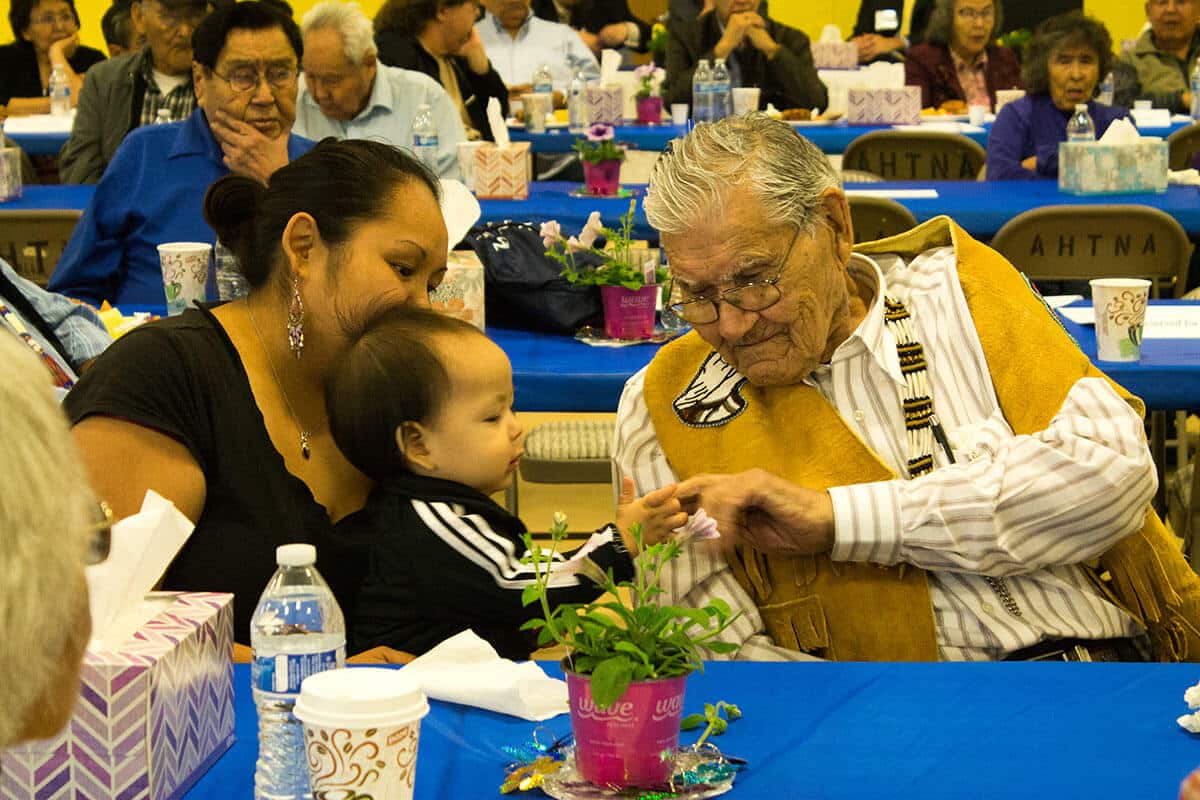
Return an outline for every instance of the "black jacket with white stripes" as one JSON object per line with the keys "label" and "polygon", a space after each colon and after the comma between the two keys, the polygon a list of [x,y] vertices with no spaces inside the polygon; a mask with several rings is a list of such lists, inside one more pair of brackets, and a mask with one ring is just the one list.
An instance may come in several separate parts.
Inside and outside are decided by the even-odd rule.
{"label": "black jacket with white stripes", "polygon": [[[353,609],[348,609],[351,653],[382,645],[420,655],[450,636],[469,628],[493,645],[502,657],[525,660],[536,647],[536,635],[518,629],[528,619],[542,615],[538,605],[521,606],[521,592],[533,580],[532,566],[521,562],[526,551],[521,537],[526,525],[485,495],[463,484],[406,474],[377,485],[364,508],[338,522],[338,533],[354,541],[371,541],[369,568]],[[633,577],[633,563],[613,525],[609,527],[613,539],[595,550],[590,557],[603,571],[611,568],[617,581]],[[591,601],[602,589],[584,576],[560,575],[550,593],[551,605]]]}

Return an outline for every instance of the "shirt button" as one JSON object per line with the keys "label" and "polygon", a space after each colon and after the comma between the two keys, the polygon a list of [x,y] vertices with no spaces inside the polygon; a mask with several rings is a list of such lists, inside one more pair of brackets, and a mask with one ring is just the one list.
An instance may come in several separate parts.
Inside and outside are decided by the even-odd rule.
{"label": "shirt button", "polygon": [[992,615],[994,612],[994,608],[991,603],[985,601],[982,605],[982,610],[987,614]]}
{"label": "shirt button", "polygon": [[856,421],[862,421],[865,417],[865,413],[860,409],[855,409],[853,412],[853,416]]}

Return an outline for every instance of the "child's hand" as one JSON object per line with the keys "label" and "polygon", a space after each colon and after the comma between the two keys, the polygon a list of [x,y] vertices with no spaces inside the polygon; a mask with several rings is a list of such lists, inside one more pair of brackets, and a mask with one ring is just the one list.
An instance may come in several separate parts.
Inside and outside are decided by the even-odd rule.
{"label": "child's hand", "polygon": [[637,554],[636,543],[630,533],[631,526],[636,523],[642,523],[642,541],[644,545],[656,544],[668,538],[674,530],[686,524],[688,518],[675,494],[677,484],[668,484],[635,500],[633,478],[624,477],[622,483],[616,514],[616,523],[626,547],[632,554]]}

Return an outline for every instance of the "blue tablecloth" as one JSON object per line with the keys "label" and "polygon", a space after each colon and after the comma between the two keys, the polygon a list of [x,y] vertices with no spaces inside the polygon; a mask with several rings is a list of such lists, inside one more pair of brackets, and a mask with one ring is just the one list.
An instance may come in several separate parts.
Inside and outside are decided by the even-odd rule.
{"label": "blue tablecloth", "polygon": [[[830,799],[911,798],[958,800],[965,798],[1053,798],[1057,800],[1104,798],[1175,798],[1180,780],[1200,762],[1200,739],[1179,729],[1174,718],[1187,711],[1182,692],[1198,680],[1196,665],[1041,663],[994,664],[712,663],[689,679],[685,704],[688,713],[721,699],[739,704],[745,715],[715,742],[727,752],[750,760],[729,797]],[[435,700],[421,727],[415,795],[420,800],[496,798],[507,758],[500,748],[525,742],[537,724]],[[235,743],[186,796],[187,800],[222,800],[251,797],[256,749],[256,715],[249,693],[249,667],[235,666]],[[569,731],[566,715],[542,723],[552,734]],[[684,735],[684,743],[696,740],[695,732]]]}
{"label": "blue tablecloth", "polygon": [[21,198],[0,202],[0,210],[50,210],[65,209],[84,210],[95,192],[95,185],[73,185],[52,184],[48,185],[24,185]]}
{"label": "blue tablecloth", "polygon": [[66,133],[32,133],[8,132],[7,136],[30,155],[48,155],[57,156],[70,135]]}

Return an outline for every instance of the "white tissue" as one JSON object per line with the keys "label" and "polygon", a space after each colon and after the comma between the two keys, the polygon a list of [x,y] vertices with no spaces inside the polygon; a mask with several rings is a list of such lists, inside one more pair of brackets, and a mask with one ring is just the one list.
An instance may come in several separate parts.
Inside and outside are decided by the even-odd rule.
{"label": "white tissue", "polygon": [[1135,143],[1140,140],[1141,136],[1136,127],[1129,121],[1125,119],[1117,119],[1112,122],[1106,132],[1099,140],[1101,144],[1110,145],[1121,145]]}
{"label": "white tissue", "polygon": [[610,49],[605,49],[601,51],[600,80],[601,87],[619,84],[617,74],[623,61],[620,52]]}
{"label": "white tissue", "polygon": [[516,662],[500,658],[493,647],[472,631],[467,630],[447,639],[403,668],[402,673],[417,680],[429,698],[472,706],[515,716],[532,721],[542,721],[569,711],[565,681],[549,678],[535,662]]}
{"label": "white tissue", "polygon": [[[1179,726],[1192,733],[1200,733],[1200,711],[1195,711],[1195,713],[1179,716],[1176,721]],[[1200,682],[1196,685],[1188,688],[1184,694],[1184,699],[1190,709],[1200,709]]]}
{"label": "white tissue", "polygon": [[843,41],[842,33],[839,26],[835,24],[827,24],[823,27],[819,41],[823,43],[835,43]]}
{"label": "white tissue", "polygon": [[110,553],[105,562],[86,568],[86,577],[89,589],[93,634],[89,649],[116,649],[147,619],[155,613],[154,608],[145,606],[143,602],[192,533],[194,526],[171,502],[152,491],[147,491],[139,512],[116,523],[112,530]]}
{"label": "white tissue", "polygon": [[486,112],[488,121],[496,146],[500,149],[509,149],[510,141],[507,128],[498,98],[492,96],[488,101]]}
{"label": "white tissue", "polygon": [[449,179],[441,179],[442,193],[441,208],[448,234],[448,251],[453,249],[466,235],[469,230],[477,223],[481,216],[481,208],[477,199],[461,181]]}
{"label": "white tissue", "polygon": [[1200,172],[1193,168],[1176,171],[1168,171],[1168,183],[1172,185],[1191,185],[1200,186]]}

